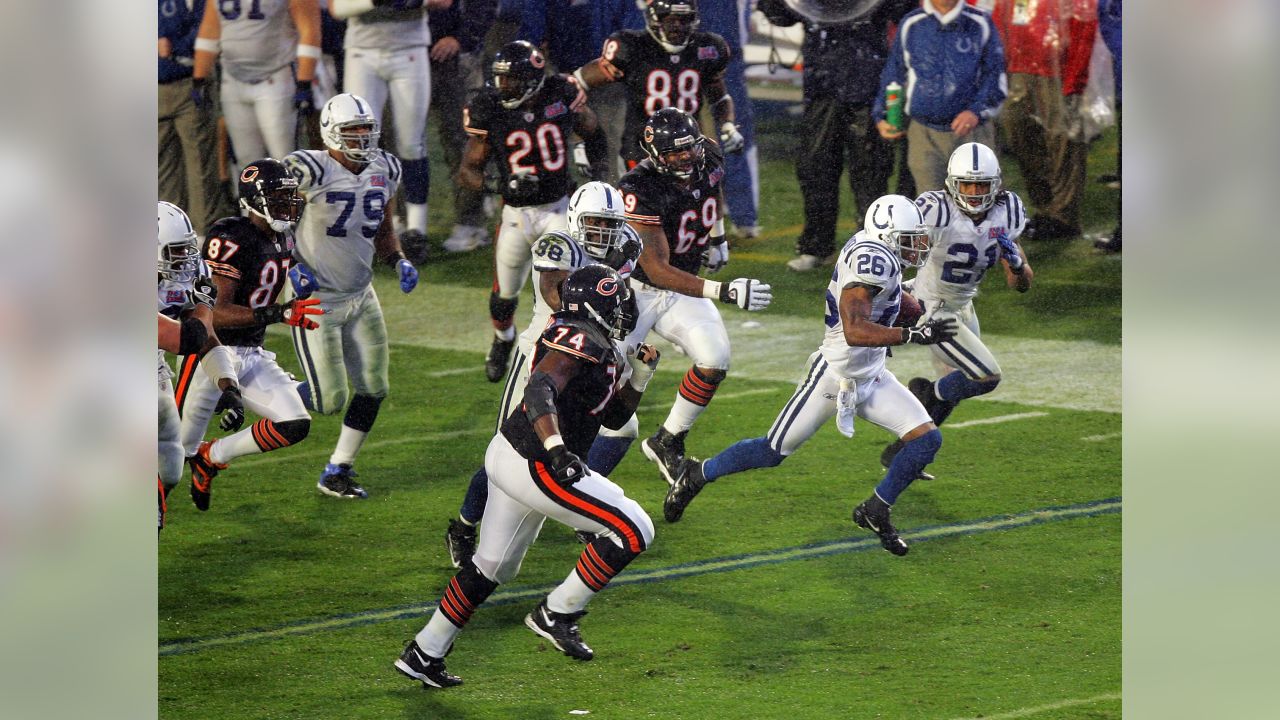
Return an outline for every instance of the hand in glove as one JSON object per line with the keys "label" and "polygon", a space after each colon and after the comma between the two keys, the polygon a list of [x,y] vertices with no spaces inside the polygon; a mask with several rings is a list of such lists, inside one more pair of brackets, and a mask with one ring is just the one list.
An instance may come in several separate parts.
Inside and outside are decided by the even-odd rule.
{"label": "hand in glove", "polygon": [[243,425],[245,417],[244,408],[240,389],[232,384],[224,390],[214,409],[215,413],[223,413],[219,425],[222,430],[228,432],[233,432],[240,429]]}
{"label": "hand in glove", "polygon": [[940,319],[934,319],[913,327],[903,329],[903,342],[925,345],[931,345],[950,340],[958,331],[958,323],[953,316]]}

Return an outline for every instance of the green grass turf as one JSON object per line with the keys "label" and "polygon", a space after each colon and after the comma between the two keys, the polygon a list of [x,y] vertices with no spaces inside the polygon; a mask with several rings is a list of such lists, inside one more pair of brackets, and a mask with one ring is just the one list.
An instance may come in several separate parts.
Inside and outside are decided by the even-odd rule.
{"label": "green grass turf", "polygon": [[[594,717],[732,718],[958,718],[962,717],[1111,718],[1120,717],[1120,517],[1113,514],[917,542],[905,559],[871,550],[611,588],[594,601],[582,629],[598,658],[584,665],[565,658],[524,628],[520,620],[537,599],[480,609],[448,663],[468,684],[446,692],[426,692],[390,665],[425,615],[201,649],[159,657],[160,713],[165,718],[554,718],[585,708]],[[186,481],[175,492],[159,551],[159,632],[161,645],[435,601],[450,575],[441,537],[489,440],[499,387],[485,382],[479,370],[481,353],[423,348],[450,330],[428,324],[391,328],[393,390],[357,466],[371,499],[344,503],[320,496],[313,486],[336,438],[340,417],[319,417],[304,445],[236,463],[215,481],[212,511],[198,514],[186,500]],[[664,485],[636,447],[612,476],[656,518],[657,540],[631,572],[837,540],[873,537],[850,523],[849,512],[883,476],[877,458],[888,434],[863,422],[851,441],[827,426],[782,467],[729,477],[707,488],[676,526],[660,520]],[[1034,411],[1044,416],[948,430],[934,470],[940,480],[915,483],[895,508],[895,521],[903,531],[1111,498],[1120,495],[1120,414],[992,402],[962,403],[947,425]],[[1120,258],[1093,255],[1085,239],[1029,248],[1039,287],[1020,297],[994,279],[978,302],[984,331],[1027,338],[1119,342]],[[737,249],[731,271],[765,277],[775,284],[774,314],[817,316],[826,273],[799,275],[782,270],[801,218],[791,169],[778,161],[765,163],[765,237]],[[689,441],[691,454],[707,456],[740,439],[763,434],[794,388],[788,383],[733,377],[700,421]],[[377,279],[384,306],[416,303],[427,319],[449,290],[488,283],[488,252],[431,262],[423,273],[429,292],[404,298],[386,273]],[[548,589],[565,576],[581,550],[568,530],[552,522],[544,530],[511,588]],[[665,415],[679,375],[659,373],[640,412],[646,432]],[[1115,193],[1090,184],[1086,230],[1107,231]],[[1091,157],[1090,177],[1113,168],[1113,138],[1104,138]],[[272,333],[269,344],[286,368],[298,370],[286,338]],[[433,236],[446,232],[447,199],[433,204]],[[432,372],[471,366],[475,373],[437,377]],[[685,366],[685,358],[666,357],[668,371]],[[766,132],[765,151],[784,140]],[[474,323],[485,323],[485,307],[477,306]]]}

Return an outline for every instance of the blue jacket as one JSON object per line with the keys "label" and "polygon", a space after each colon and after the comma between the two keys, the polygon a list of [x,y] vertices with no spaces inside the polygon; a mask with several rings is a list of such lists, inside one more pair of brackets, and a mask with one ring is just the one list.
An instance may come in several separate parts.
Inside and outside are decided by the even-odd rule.
{"label": "blue jacket", "polygon": [[633,0],[525,0],[522,7],[521,24],[518,38],[540,46],[545,42],[548,57],[559,72],[570,72],[599,57],[606,38],[618,30],[643,28],[643,18]]}
{"label": "blue jacket", "polygon": [[1122,30],[1121,18],[1122,14],[1122,0],[1099,0],[1098,7],[1099,29],[1105,44],[1112,55],[1116,101],[1120,102],[1122,86],[1121,78],[1122,58],[1122,44],[1121,40]]}
{"label": "blue jacket", "polygon": [[442,38],[451,36],[459,41],[461,52],[470,53],[482,48],[485,36],[493,22],[497,7],[496,0],[457,0],[446,10],[428,10],[428,21],[433,45]]}
{"label": "blue jacket", "polygon": [[193,73],[194,43],[204,11],[205,0],[194,0],[188,9],[187,0],[158,0],[159,23],[158,28],[158,37],[170,39],[172,47],[170,58],[160,58],[158,78],[160,84],[168,83],[190,77]]}
{"label": "blue jacket", "polygon": [[903,16],[886,64],[880,76],[880,91],[877,95],[873,110],[875,120],[885,119],[884,88],[895,80],[904,87],[904,111],[911,119],[935,130],[949,132],[952,120],[963,110],[971,110],[985,122],[997,114],[1007,95],[1004,53],[1000,37],[988,13],[961,2],[957,16],[945,25],[933,14],[917,9]]}

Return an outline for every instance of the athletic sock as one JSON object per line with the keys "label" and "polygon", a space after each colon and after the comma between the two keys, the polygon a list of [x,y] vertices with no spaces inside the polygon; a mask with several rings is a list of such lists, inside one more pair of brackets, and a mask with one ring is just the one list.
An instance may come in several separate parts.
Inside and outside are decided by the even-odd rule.
{"label": "athletic sock", "polygon": [[738,442],[704,462],[703,469],[704,478],[709,482],[723,476],[757,468],[777,466],[786,458],[771,448],[766,437],[759,437]]}
{"label": "athletic sock", "polygon": [[916,478],[919,474],[934,458],[942,443],[941,432],[935,429],[915,439],[905,443],[894,459],[886,475],[876,489],[876,494],[887,504],[892,505],[898,497]]}

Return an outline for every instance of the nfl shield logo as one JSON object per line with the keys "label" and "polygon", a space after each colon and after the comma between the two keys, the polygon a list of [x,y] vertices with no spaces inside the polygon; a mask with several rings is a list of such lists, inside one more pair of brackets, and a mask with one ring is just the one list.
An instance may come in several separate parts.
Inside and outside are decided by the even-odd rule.
{"label": "nfl shield logo", "polygon": [[525,112],[523,116],[526,122],[532,122],[534,119],[534,114],[529,112]]}
{"label": "nfl shield logo", "polygon": [[713,60],[718,59],[719,56],[717,48],[713,46],[698,47],[697,56],[699,60]]}
{"label": "nfl shield logo", "polygon": [[386,180],[385,176],[381,175],[373,175],[370,179],[369,183],[371,187],[386,187]]}
{"label": "nfl shield logo", "polygon": [[692,192],[692,194],[695,199],[699,199],[700,197],[700,189],[695,188]]}
{"label": "nfl shield logo", "polygon": [[168,304],[177,304],[185,302],[186,298],[185,292],[181,290],[171,290],[166,290],[166,295],[165,302]]}

